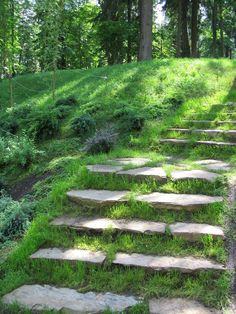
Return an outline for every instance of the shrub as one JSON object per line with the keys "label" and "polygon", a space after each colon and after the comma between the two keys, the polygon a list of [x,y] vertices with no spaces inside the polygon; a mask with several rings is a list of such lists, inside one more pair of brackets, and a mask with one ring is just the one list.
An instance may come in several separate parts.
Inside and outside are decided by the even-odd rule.
{"label": "shrub", "polygon": [[4,165],[2,166],[13,164],[18,166],[25,167],[24,168],[30,165],[30,163],[34,161],[38,155],[42,153],[36,149],[34,142],[26,136],[24,135],[20,137],[19,136],[11,137],[0,137],[0,165]]}
{"label": "shrub", "polygon": [[116,143],[118,137],[118,133],[115,131],[114,127],[109,127],[111,128],[108,128],[96,131],[96,133],[86,141],[84,149],[85,152],[93,154],[102,153],[107,153],[112,149],[113,149]]}
{"label": "shrub", "polygon": [[66,106],[77,106],[78,104],[78,103],[77,99],[73,96],[72,95],[66,98],[62,98],[57,100],[55,104],[55,107]]}
{"label": "shrub", "polygon": [[139,109],[122,108],[117,110],[116,110],[113,116],[114,120],[119,119],[121,120],[122,128],[131,131],[138,131],[142,130],[143,127],[146,119],[146,115],[145,115],[141,112],[139,112]]}
{"label": "shrub", "polygon": [[49,138],[55,135],[56,135],[59,130],[59,121],[58,110],[54,108],[46,108],[33,113],[32,111],[32,113],[28,120],[28,123],[30,127],[29,132],[32,136],[33,134],[37,140],[39,140]]}
{"label": "shrub", "polygon": [[0,198],[0,242],[4,242],[8,240],[13,240],[22,235],[28,226],[31,219],[32,219],[34,210],[35,208],[35,204],[26,200],[20,201],[22,202],[15,201],[10,197],[3,195]]}
{"label": "shrub", "polygon": [[88,114],[84,114],[79,117],[73,119],[71,123],[71,127],[73,131],[81,136],[82,136],[92,131],[94,131],[95,127],[95,122],[93,118]]}

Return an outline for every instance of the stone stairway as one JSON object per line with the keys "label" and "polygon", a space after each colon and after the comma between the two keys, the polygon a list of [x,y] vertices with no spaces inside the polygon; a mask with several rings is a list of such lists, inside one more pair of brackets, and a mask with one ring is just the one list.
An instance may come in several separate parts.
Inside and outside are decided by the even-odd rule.
{"label": "stone stairway", "polygon": [[[119,251],[114,254],[112,261],[106,252],[75,248],[46,247],[40,248],[29,257],[32,260],[49,260],[79,262],[94,264],[100,267],[110,266],[138,268],[154,272],[169,272],[174,271],[186,274],[194,274],[211,271],[216,272],[226,272],[227,266],[212,259],[189,256],[179,256],[132,253]],[[106,310],[121,312],[147,300],[135,296],[121,295],[110,293],[98,293],[92,292],[80,293],[75,290],[66,288],[58,288],[46,285],[25,285],[4,296],[3,302],[7,304],[17,302],[29,309],[41,311],[46,307],[51,310],[61,311],[67,313],[100,313]],[[113,219],[94,215],[93,217],[84,216],[80,217],[66,216],[59,217],[50,222],[53,228],[69,228],[81,233],[96,232],[98,237],[100,233],[110,229],[114,232],[132,233],[135,237],[139,234],[153,236],[158,235],[162,237],[179,238],[186,241],[198,243],[205,236],[220,239],[225,239],[224,231],[222,227],[203,223],[181,222],[169,223],[135,219]],[[67,198],[86,212],[86,208],[103,210],[112,206],[122,204],[128,205],[131,200],[139,204],[147,203],[156,210],[185,211],[190,213],[214,204],[222,204],[223,198],[219,196],[212,196],[201,194],[185,194],[153,192],[148,194],[140,194],[134,195],[128,190],[99,190],[93,189],[67,191]],[[156,180],[161,184],[169,181],[190,180],[202,180],[213,184],[221,175],[214,171],[228,171],[232,167],[228,163],[218,160],[204,160],[196,161],[195,165],[201,169],[184,169],[183,165],[167,174],[164,168],[160,166],[150,167],[144,166],[152,160],[145,158],[118,158],[101,165],[88,165],[87,169],[90,175],[109,175],[141,181],[146,180]],[[183,299],[150,299],[149,304],[149,314],[168,314],[175,313],[177,309],[186,307],[189,312],[183,313],[207,314],[219,312],[207,308],[195,301]],[[197,144],[225,146],[236,146],[234,142],[196,141]],[[189,140],[175,139],[163,139],[160,143],[183,144],[189,144]],[[207,130],[196,129],[196,133],[204,133],[219,134],[217,130]],[[169,129],[173,131],[187,133],[194,132],[187,129]],[[131,165],[133,169],[126,169],[127,165]],[[222,131],[228,136],[230,131]],[[207,169],[202,171],[202,167]]]}

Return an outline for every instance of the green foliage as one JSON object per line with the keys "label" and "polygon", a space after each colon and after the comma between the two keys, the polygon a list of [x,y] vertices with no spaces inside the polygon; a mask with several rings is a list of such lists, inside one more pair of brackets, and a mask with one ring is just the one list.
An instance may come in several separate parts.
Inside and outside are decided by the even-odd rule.
{"label": "green foliage", "polygon": [[95,130],[95,122],[93,118],[88,114],[84,114],[80,116],[73,119],[71,123],[71,129],[77,134],[81,136],[83,136]]}
{"label": "green foliage", "polygon": [[71,107],[74,106],[78,106],[78,102],[76,98],[74,97],[76,96],[71,95],[71,96],[64,98],[58,99],[55,104],[55,107],[67,106]]}
{"label": "green foliage", "polygon": [[97,131],[96,132],[93,137],[88,138],[85,144],[84,151],[88,153],[94,154],[103,153],[107,153],[113,149],[117,141],[118,135],[118,134],[113,127],[109,127],[109,128],[102,129]]}
{"label": "green foliage", "polygon": [[59,130],[59,126],[60,114],[58,110],[53,108],[47,108],[36,111],[35,111],[30,115],[28,120],[29,128],[29,134],[33,135],[37,140],[40,140],[50,138],[58,134]]}
{"label": "green foliage", "polygon": [[19,166],[24,168],[30,165],[42,152],[38,151],[33,141],[25,135],[21,136],[16,136],[12,137],[8,136],[4,137],[0,137],[0,165],[3,166],[10,165],[14,165]]}
{"label": "green foliage", "polygon": [[13,199],[7,196],[3,195],[0,198],[0,242],[4,242],[8,240],[13,240],[17,238],[22,235],[27,228],[31,219],[32,219],[35,206],[34,204],[28,201],[24,200],[20,202],[12,200]]}

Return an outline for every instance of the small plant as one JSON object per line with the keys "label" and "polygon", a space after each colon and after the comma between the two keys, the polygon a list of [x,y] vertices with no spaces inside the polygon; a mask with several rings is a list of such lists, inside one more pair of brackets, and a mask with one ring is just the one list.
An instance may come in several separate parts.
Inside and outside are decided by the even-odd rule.
{"label": "small plant", "polygon": [[78,103],[77,99],[73,96],[68,96],[70,97],[58,99],[55,104],[55,107],[66,106],[77,106],[78,104]]}
{"label": "small plant", "polygon": [[13,240],[21,236],[28,226],[31,219],[32,219],[35,208],[35,204],[29,201],[25,200],[21,201],[22,202],[15,201],[10,197],[3,194],[0,198],[0,242],[4,242],[9,240]]}
{"label": "small plant", "polygon": [[137,109],[131,108],[133,109],[129,108],[122,107],[114,112],[113,119],[117,120],[118,118],[121,122],[121,128],[124,129],[131,131],[141,131],[144,126],[145,121],[146,119],[146,115],[145,115]]}
{"label": "small plant", "polygon": [[71,128],[75,133],[80,135],[81,136],[82,136],[92,131],[94,131],[95,127],[95,122],[93,118],[88,114],[85,114],[72,120],[71,124]]}
{"label": "small plant", "polygon": [[59,130],[59,122],[58,109],[48,108],[47,109],[43,109],[33,113],[31,117],[29,117],[28,122],[29,127],[30,125],[29,134],[34,135],[37,140],[41,140],[43,139],[50,138],[57,134]]}
{"label": "small plant", "polygon": [[115,131],[114,127],[110,127],[110,128],[103,129],[96,131],[96,133],[86,141],[84,149],[85,152],[93,154],[102,153],[107,153],[114,148],[115,145],[118,137],[118,133]]}
{"label": "small plant", "polygon": [[20,137],[19,136],[11,137],[1,137],[0,140],[0,165],[4,166],[13,164],[24,168],[30,165],[36,158],[41,152],[38,151],[35,146],[33,141],[26,136],[25,135]]}

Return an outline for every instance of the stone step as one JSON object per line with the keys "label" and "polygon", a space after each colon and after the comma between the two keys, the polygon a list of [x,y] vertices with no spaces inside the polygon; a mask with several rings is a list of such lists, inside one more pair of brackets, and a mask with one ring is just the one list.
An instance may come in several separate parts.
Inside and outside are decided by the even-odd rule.
{"label": "stone step", "polygon": [[160,256],[156,256],[139,254],[133,253],[134,254],[117,253],[113,262],[113,264],[125,266],[133,266],[146,268],[157,271],[171,271],[176,270],[185,273],[191,273],[199,271],[205,271],[212,270],[221,271],[225,270],[224,265],[215,262],[210,260],[194,258],[192,257],[182,257]]}
{"label": "stone step", "polygon": [[219,175],[213,172],[210,172],[202,170],[174,170],[176,171],[172,171],[171,176],[172,180],[176,181],[181,180],[192,180],[190,179],[199,180],[203,180],[211,182],[214,182],[219,176]]}
{"label": "stone step", "polygon": [[[185,209],[189,210],[198,209],[206,205],[214,203],[222,202],[224,198],[202,195],[182,194],[164,193],[155,192],[145,195],[140,195],[135,198],[137,201],[146,202],[156,208],[176,209],[177,210]],[[113,205],[119,203],[127,203],[128,199],[129,191],[118,191],[96,190],[78,190],[76,191],[71,191],[67,193],[70,200],[80,203],[96,204],[102,206]]]}
{"label": "stone step", "polygon": [[90,189],[88,190],[74,190],[67,192],[67,195],[70,200],[76,202],[81,203],[81,202],[85,203],[89,205],[94,203],[101,206],[111,206],[120,202],[127,202],[127,196],[129,192],[130,191],[118,191],[100,190],[96,190]]}
{"label": "stone step", "polygon": [[188,144],[195,145],[213,145],[223,147],[235,147],[236,145],[236,143],[229,142],[225,142],[209,141],[194,141],[194,142],[190,140],[186,139],[161,139],[160,142],[162,144],[169,144],[186,145],[190,145]]}
{"label": "stone step", "polygon": [[[128,254],[120,252],[116,254],[112,264],[126,266],[131,266],[142,267],[158,271],[169,271],[176,270],[185,273],[190,273],[198,271],[207,270],[225,270],[224,265],[215,262],[210,260],[191,257],[182,257],[162,256],[158,256],[139,254],[134,253],[132,254]],[[33,259],[49,259],[66,261],[77,261],[101,264],[105,261],[106,257],[105,253],[99,252],[94,252],[86,250],[80,250],[74,249],[64,250],[56,248],[51,248],[47,249],[40,249],[30,257]]]}
{"label": "stone step", "polygon": [[[167,181],[167,176],[165,170],[161,167],[145,167],[128,170],[121,171],[116,168],[110,168],[113,166],[101,165],[90,165],[86,167],[90,172],[98,174],[103,174],[103,175],[112,173],[121,176],[127,177],[131,179],[146,179],[150,178],[158,181],[163,182]],[[171,180],[197,179],[204,180],[212,182],[219,176],[218,174],[202,170],[176,170],[171,173],[170,178]]]}
{"label": "stone step", "polygon": [[54,248],[44,248],[46,249],[41,249],[36,252],[29,257],[32,259],[47,259],[58,260],[79,261],[88,262],[97,264],[101,264],[105,261],[106,257],[104,253],[99,251],[95,252],[87,250],[74,249],[62,250],[64,249]]}
{"label": "stone step", "polygon": [[156,192],[149,194],[145,195],[141,195],[136,198],[139,201],[146,202],[156,208],[160,208],[180,210],[182,209],[189,210],[199,209],[203,207],[204,206],[215,203],[218,203],[223,201],[223,197],[208,196],[204,195],[188,194],[183,194],[163,193]]}
{"label": "stone step", "polygon": [[35,311],[52,310],[65,313],[87,314],[92,313],[100,313],[108,309],[114,312],[123,312],[131,307],[140,303],[142,300],[132,296],[119,295],[108,292],[106,293],[93,293],[95,292],[80,293],[75,290],[67,288],[58,288],[47,285],[25,285],[8,294],[3,297],[3,303],[8,305],[17,303],[22,307],[26,308],[26,309]]}
{"label": "stone step", "polygon": [[79,218],[74,218],[65,216],[54,219],[51,223],[51,225],[58,226],[68,226],[68,227],[76,230],[93,231],[97,231],[99,232],[111,228],[115,230],[145,234],[165,234],[167,229],[170,233],[176,237],[180,237],[187,240],[194,241],[198,241],[203,236],[208,235],[219,238],[224,238],[224,233],[221,227],[204,224],[188,223],[177,223],[169,225],[162,223],[149,221],[137,220],[131,220],[123,219],[117,220],[106,218],[89,218],[85,217]]}
{"label": "stone step", "polygon": [[229,103],[221,104],[214,104],[211,106],[216,107],[224,107],[222,108],[227,107],[232,107],[236,106],[236,102],[227,102]]}
{"label": "stone step", "polygon": [[218,125],[233,124],[233,125],[236,124],[236,121],[234,120],[230,121],[232,120],[221,121],[207,120],[185,120],[184,118],[183,122],[187,123],[198,124],[212,124],[210,123]]}
{"label": "stone step", "polygon": [[52,221],[52,225],[59,226],[67,226],[74,229],[78,230],[82,230],[89,231],[87,230],[102,231],[111,228],[115,230],[146,234],[161,234],[165,233],[166,225],[165,223],[161,223],[149,221],[135,220],[131,220],[123,219],[117,220],[106,218],[88,218],[84,217],[80,218],[71,218],[66,216],[62,217],[56,219]]}
{"label": "stone step", "polygon": [[142,166],[151,161],[152,160],[148,158],[138,157],[133,157],[127,158],[128,157],[124,158],[118,158],[111,160],[108,161],[118,165],[129,165]]}
{"label": "stone step", "polygon": [[198,241],[202,237],[207,235],[211,235],[214,238],[224,238],[224,232],[222,228],[217,226],[208,225],[208,224],[187,223],[174,223],[176,224],[171,224],[169,227],[170,231],[173,236],[180,237],[187,240],[192,241]]}
{"label": "stone step", "polygon": [[218,314],[223,313],[219,311],[214,309],[210,309],[206,307],[200,303],[194,300],[185,299],[181,298],[162,298],[158,299],[151,299],[149,302],[149,313],[152,314]]}
{"label": "stone step", "polygon": [[210,129],[196,129],[178,128],[169,128],[168,131],[172,131],[182,133],[193,133],[200,134],[202,133],[211,136],[225,136],[228,138],[236,139],[236,130],[228,130]]}
{"label": "stone step", "polygon": [[220,160],[206,159],[207,160],[203,160],[195,161],[195,164],[205,167],[209,170],[218,171],[228,171],[232,168],[230,164],[226,162]]}

